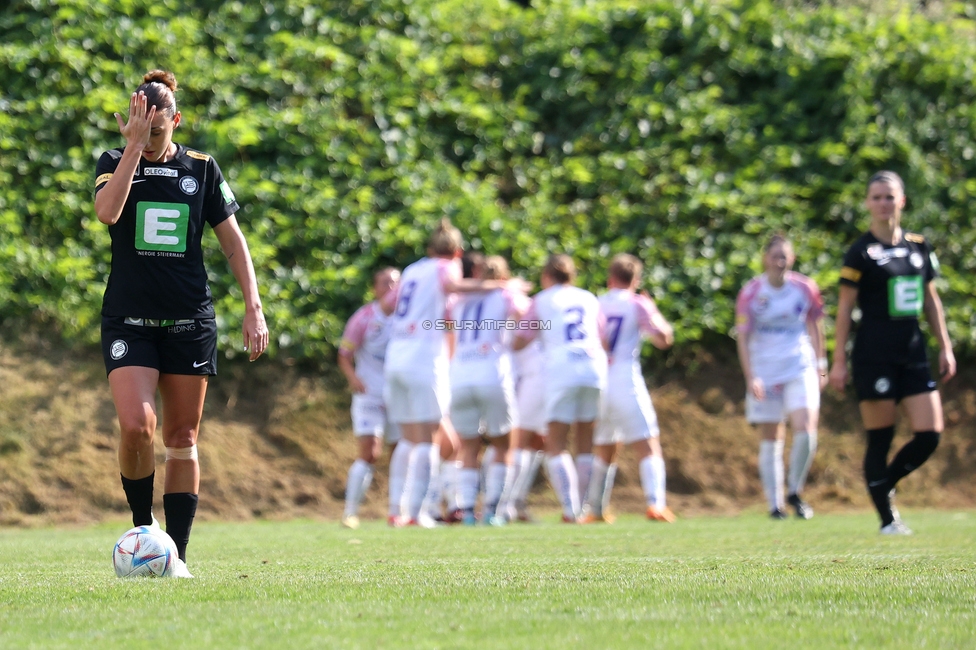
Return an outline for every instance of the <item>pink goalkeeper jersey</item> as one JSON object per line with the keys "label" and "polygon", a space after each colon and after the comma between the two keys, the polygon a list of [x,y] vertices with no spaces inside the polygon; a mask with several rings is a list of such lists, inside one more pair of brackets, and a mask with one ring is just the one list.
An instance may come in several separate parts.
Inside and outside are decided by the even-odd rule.
{"label": "pink goalkeeper jersey", "polygon": [[753,373],[767,385],[782,384],[798,376],[816,364],[813,347],[807,331],[807,322],[814,322],[823,316],[823,304],[818,287],[810,278],[798,273],[787,272],[783,286],[778,288],[771,286],[764,274],[753,279],[740,291],[736,304],[736,324],[739,335],[748,335],[748,350]]}
{"label": "pink goalkeeper jersey", "polygon": [[461,279],[461,268],[459,260],[427,257],[409,266],[402,273],[398,288],[395,311],[391,317],[391,336],[386,357],[386,368],[391,370],[406,371],[433,369],[437,365],[447,365],[448,359],[445,330],[436,323],[445,319],[450,303],[451,296],[444,288],[448,282],[455,282]]}
{"label": "pink goalkeeper jersey", "polygon": [[608,390],[626,390],[645,384],[640,366],[640,354],[644,336],[657,333],[658,329],[653,325],[653,319],[659,312],[653,300],[626,289],[612,289],[598,298],[600,307],[606,319],[606,336],[610,357]]}
{"label": "pink goalkeeper jersey", "polygon": [[[585,386],[602,388],[606,385],[607,359],[602,342],[606,323],[595,296],[588,291],[569,285],[555,285],[536,294],[518,332],[520,338],[528,339],[541,338],[544,357],[544,369],[547,387]],[[530,322],[536,322],[539,329],[529,329]]]}
{"label": "pink goalkeeper jersey", "polygon": [[383,396],[384,376],[384,363],[388,341],[390,337],[389,318],[382,310],[378,302],[374,301],[363,306],[355,312],[346,325],[340,345],[339,354],[354,358],[356,375],[365,383],[367,395]]}

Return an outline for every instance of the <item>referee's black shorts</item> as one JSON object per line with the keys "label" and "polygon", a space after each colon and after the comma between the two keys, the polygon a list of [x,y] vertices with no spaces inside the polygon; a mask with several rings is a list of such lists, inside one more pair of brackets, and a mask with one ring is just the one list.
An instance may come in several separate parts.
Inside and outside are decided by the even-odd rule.
{"label": "referee's black shorts", "polygon": [[103,316],[101,330],[102,351],[107,374],[120,367],[136,366],[153,368],[164,374],[197,375],[216,375],[217,331],[215,319],[159,320]]}

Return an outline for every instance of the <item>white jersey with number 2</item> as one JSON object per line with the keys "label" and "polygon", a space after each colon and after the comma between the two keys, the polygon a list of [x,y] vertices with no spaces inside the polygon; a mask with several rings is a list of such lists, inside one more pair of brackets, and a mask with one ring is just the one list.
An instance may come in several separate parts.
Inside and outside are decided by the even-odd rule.
{"label": "white jersey with number 2", "polygon": [[527,339],[540,338],[544,355],[544,368],[546,389],[577,386],[598,388],[602,389],[606,384],[607,358],[602,342],[605,323],[596,297],[588,291],[569,285],[555,285],[536,294],[519,330],[519,337]]}

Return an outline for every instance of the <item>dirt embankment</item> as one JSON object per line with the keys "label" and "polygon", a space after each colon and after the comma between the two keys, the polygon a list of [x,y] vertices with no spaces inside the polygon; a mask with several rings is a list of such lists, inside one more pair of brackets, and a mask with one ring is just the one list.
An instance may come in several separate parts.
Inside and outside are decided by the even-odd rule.
{"label": "dirt embankment", "polygon": [[[200,518],[207,519],[291,518],[296,517],[338,518],[341,512],[346,471],[356,452],[349,426],[348,396],[336,372],[321,374],[264,359],[255,364],[224,362],[208,393],[200,444],[202,475]],[[0,526],[87,522],[126,516],[127,509],[117,473],[117,423],[101,361],[97,353],[67,349],[43,340],[0,340]],[[651,381],[653,399],[659,415],[668,473],[669,504],[680,514],[728,514],[765,507],[757,475],[757,434],[743,421],[743,383],[733,356],[721,359],[699,358],[692,363],[661,364]],[[933,459],[899,486],[899,502],[907,506],[966,507],[976,506],[976,484],[969,479],[976,471],[976,373],[968,372],[944,387],[947,431]],[[828,392],[824,398],[820,443],[805,495],[818,511],[869,507],[860,475],[863,442],[855,402]],[[634,461],[624,452],[613,500],[618,511],[642,511],[642,498]],[[381,517],[386,513],[386,459],[382,460],[362,515]],[[540,476],[531,499],[537,508],[555,508],[556,500]],[[157,460],[162,464],[163,448],[157,435]],[[161,509],[161,482],[157,482],[157,509]],[[896,445],[908,439],[901,427]]]}

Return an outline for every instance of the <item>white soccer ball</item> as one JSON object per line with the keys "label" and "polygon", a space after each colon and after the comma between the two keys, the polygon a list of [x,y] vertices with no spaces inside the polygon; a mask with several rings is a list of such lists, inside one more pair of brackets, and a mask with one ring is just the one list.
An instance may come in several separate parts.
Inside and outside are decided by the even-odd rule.
{"label": "white soccer ball", "polygon": [[113,552],[113,564],[117,575],[122,578],[142,576],[151,577],[165,577],[170,575],[178,558],[178,553],[175,543],[169,535],[156,526],[139,526],[131,529],[122,535],[115,545]]}

